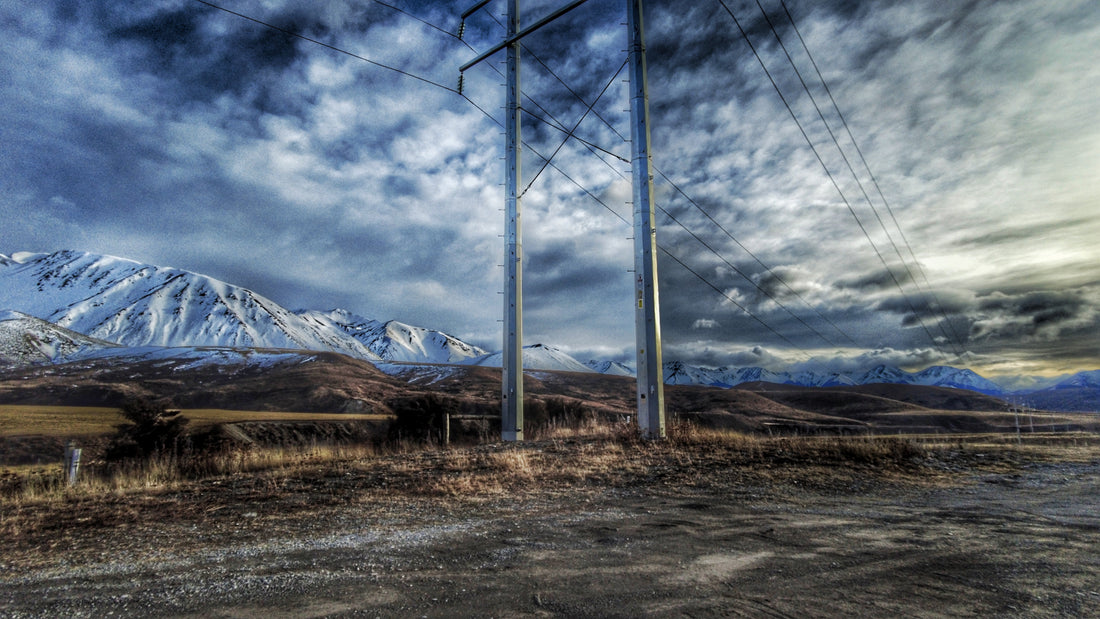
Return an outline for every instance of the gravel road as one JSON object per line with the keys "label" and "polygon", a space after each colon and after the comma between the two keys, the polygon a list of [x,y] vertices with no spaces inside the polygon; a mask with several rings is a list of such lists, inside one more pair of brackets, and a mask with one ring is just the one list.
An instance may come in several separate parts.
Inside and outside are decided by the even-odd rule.
{"label": "gravel road", "polygon": [[158,521],[137,518],[88,533],[57,531],[58,544],[20,550],[0,559],[0,617],[337,617],[750,616],[754,617],[861,616],[900,617],[957,616],[1100,617],[1100,460],[1089,463],[1031,463],[1007,472],[961,472],[948,483],[922,483],[918,480],[806,488],[795,477],[782,484],[743,483],[732,470],[714,472],[707,484],[561,488],[471,499],[331,497],[315,510],[289,509],[285,503],[248,502],[211,507],[207,516]]}

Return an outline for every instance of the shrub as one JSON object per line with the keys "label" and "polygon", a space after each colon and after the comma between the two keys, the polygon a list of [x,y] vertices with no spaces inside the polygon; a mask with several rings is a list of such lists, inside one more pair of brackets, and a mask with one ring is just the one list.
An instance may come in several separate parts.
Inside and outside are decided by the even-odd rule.
{"label": "shrub", "polygon": [[593,412],[579,400],[560,397],[552,397],[545,400],[527,397],[524,401],[524,426],[525,432],[535,432],[552,427],[564,427],[575,428],[594,416]]}
{"label": "shrub", "polygon": [[129,422],[118,426],[105,455],[107,460],[118,460],[130,458],[148,458],[152,456],[172,452],[179,453],[186,445],[185,425],[189,422],[177,411],[169,411],[163,402],[140,398],[125,401],[119,413]]}
{"label": "shrub", "polygon": [[427,393],[388,402],[394,414],[394,418],[389,427],[388,436],[391,441],[442,442],[445,432],[445,415],[460,413],[460,405],[455,398],[433,393]]}

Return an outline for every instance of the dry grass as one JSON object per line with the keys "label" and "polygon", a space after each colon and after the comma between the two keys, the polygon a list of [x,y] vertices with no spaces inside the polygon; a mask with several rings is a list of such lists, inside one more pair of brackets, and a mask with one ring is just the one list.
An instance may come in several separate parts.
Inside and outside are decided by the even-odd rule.
{"label": "dry grass", "polygon": [[116,408],[21,405],[0,405],[0,436],[37,435],[56,437],[78,436],[107,434],[113,431],[115,426],[124,421]]}
{"label": "dry grass", "polygon": [[347,446],[313,445],[295,448],[283,447],[229,450],[201,455],[166,455],[114,464],[94,463],[81,469],[77,482],[69,486],[60,465],[35,465],[5,468],[0,473],[0,508],[31,503],[109,496],[118,496],[152,490],[173,490],[196,480],[259,473],[275,475],[292,475],[308,467],[331,466],[339,462],[356,461],[377,456],[378,450],[372,445],[353,445]]}
{"label": "dry grass", "polygon": [[[969,450],[1011,455],[1015,458],[1040,458],[1053,447],[1040,444],[1018,445],[1011,441],[993,442],[987,438],[936,443],[897,437],[838,437],[834,436],[766,437],[679,423],[669,425],[667,441],[642,441],[631,423],[585,423],[577,427],[548,427],[539,440],[516,444],[498,444],[443,448],[405,442],[381,447],[365,445],[237,449],[194,457],[163,457],[121,465],[89,467],[75,486],[65,485],[60,467],[22,467],[0,472],[0,521],[6,510],[31,504],[176,490],[203,480],[262,478],[274,488],[289,482],[307,486],[312,479],[348,474],[375,480],[356,491],[473,498],[580,484],[601,487],[667,476],[685,484],[706,484],[708,471],[736,471],[738,476],[765,471],[763,479],[782,480],[784,475],[813,475],[818,483],[827,484],[830,477],[892,471],[907,475],[919,470],[930,456]],[[1075,458],[1095,459],[1100,451],[1100,438],[1089,435],[1071,439],[1063,437],[1056,449],[1063,452],[1071,440],[1082,442]]]}

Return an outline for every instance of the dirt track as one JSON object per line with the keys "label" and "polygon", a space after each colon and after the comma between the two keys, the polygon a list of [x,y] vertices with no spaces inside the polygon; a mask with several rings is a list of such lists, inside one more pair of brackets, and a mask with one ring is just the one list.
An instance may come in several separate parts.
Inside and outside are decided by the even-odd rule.
{"label": "dirt track", "polygon": [[[705,479],[688,486],[675,474],[654,477],[652,489],[640,483],[586,484],[473,500],[343,494],[323,497],[284,493],[276,500],[227,501],[152,522],[140,504],[117,527],[55,533],[57,546],[22,547],[0,560],[0,616],[105,616],[304,617],[327,616],[792,616],[1098,616],[1100,605],[1100,460],[1090,463],[1039,463],[981,468],[928,483],[917,474],[873,480],[856,470],[823,484],[818,476],[790,476],[770,484],[731,468],[709,468]],[[159,498],[163,505],[179,505],[186,497]]]}

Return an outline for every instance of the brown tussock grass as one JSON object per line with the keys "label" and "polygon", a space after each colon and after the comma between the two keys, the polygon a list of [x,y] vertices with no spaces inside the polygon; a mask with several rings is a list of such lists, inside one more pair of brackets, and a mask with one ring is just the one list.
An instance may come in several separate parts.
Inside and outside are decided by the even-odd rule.
{"label": "brown tussock grass", "polygon": [[[932,455],[979,449],[1024,458],[1038,458],[1052,449],[1065,450],[1066,438],[1053,447],[1037,443],[1018,445],[1013,442],[930,442],[898,437],[845,437],[829,436],[767,437],[726,430],[701,428],[687,423],[671,423],[666,441],[641,440],[633,424],[585,422],[574,427],[549,426],[535,440],[516,444],[491,444],[444,448],[406,442],[384,445],[311,446],[272,448],[242,448],[198,456],[166,456],[112,466],[96,463],[84,469],[76,485],[66,485],[60,467],[26,467],[0,472],[0,531],[13,526],[10,514],[24,507],[78,501],[90,501],[183,490],[211,480],[251,480],[260,491],[278,494],[292,487],[309,488],[317,479],[351,477],[356,487],[333,485],[323,491],[335,494],[345,492],[370,497],[399,494],[473,499],[578,486],[597,488],[662,478],[686,485],[704,485],[713,481],[711,477],[781,481],[809,475],[824,485],[852,471],[914,475]],[[1100,457],[1100,437],[1080,436],[1079,459]]]}

